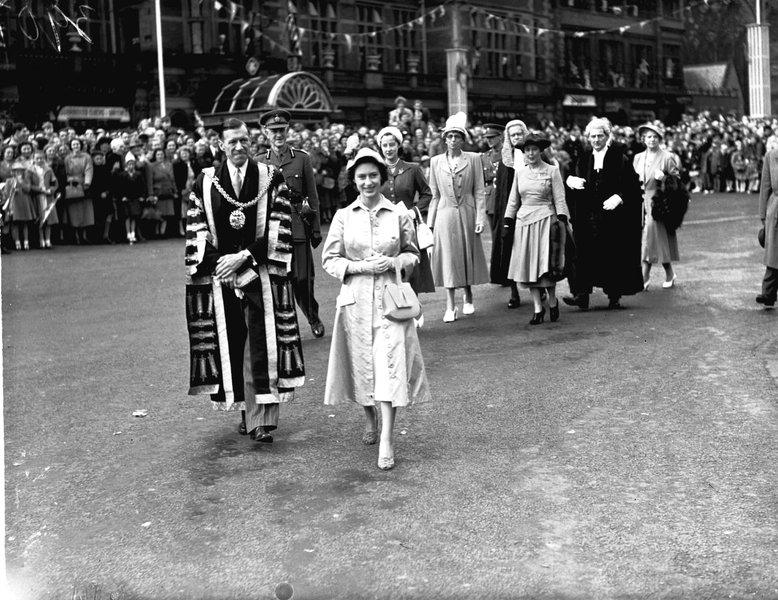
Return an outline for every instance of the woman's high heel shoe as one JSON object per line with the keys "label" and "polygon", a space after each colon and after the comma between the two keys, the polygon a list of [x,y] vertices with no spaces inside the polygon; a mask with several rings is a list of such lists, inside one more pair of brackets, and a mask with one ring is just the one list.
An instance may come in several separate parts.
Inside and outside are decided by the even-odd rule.
{"label": "woman's high heel shoe", "polygon": [[544,322],[545,310],[545,308],[542,308],[540,312],[535,312],[529,324],[531,325],[535,325],[540,324]]}
{"label": "woman's high heel shoe", "polygon": [[550,313],[550,322],[554,322],[558,321],[560,313],[559,312],[559,306],[558,301],[557,299],[557,303],[554,307],[550,307],[549,311]]}
{"label": "woman's high heel shoe", "polygon": [[447,323],[456,321],[458,317],[458,308],[456,307],[452,310],[446,310],[444,314],[443,321]]}

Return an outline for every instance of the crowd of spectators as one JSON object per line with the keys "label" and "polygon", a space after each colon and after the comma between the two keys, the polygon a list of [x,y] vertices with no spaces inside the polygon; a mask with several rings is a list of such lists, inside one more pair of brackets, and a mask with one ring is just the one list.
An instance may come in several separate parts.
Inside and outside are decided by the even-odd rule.
{"label": "crowd of spectators", "polygon": [[[51,121],[34,130],[0,117],[0,199],[3,211],[3,250],[53,247],[58,244],[134,243],[150,239],[183,236],[186,204],[194,179],[201,170],[223,160],[217,131],[199,126],[193,131],[173,128],[168,117],[138,122],[137,127],[119,130],[89,129],[79,132],[68,126],[56,130]],[[757,192],[765,151],[778,146],[778,119],[754,119],[704,112],[697,115],[685,115],[679,123],[666,129],[665,147],[678,155],[693,192]],[[297,122],[290,130],[290,145],[307,151],[315,169],[322,223],[328,223],[336,209],[356,197],[348,184],[345,167],[349,157],[361,147],[379,148],[374,137],[380,128],[332,123],[311,127]],[[397,120],[404,137],[398,153],[403,160],[420,163],[427,175],[430,158],[445,151],[440,124],[429,118],[427,111],[409,110],[409,117]],[[586,144],[579,126],[560,127],[551,122],[529,123],[530,127],[546,134],[552,142],[547,154],[556,159],[565,177]],[[613,140],[625,144],[632,155],[644,149],[633,127],[614,127]],[[469,124],[466,150],[485,151],[487,146],[481,124]],[[252,127],[250,155],[255,156],[268,150],[269,143],[260,129]],[[398,116],[397,108],[388,115],[387,122]]]}

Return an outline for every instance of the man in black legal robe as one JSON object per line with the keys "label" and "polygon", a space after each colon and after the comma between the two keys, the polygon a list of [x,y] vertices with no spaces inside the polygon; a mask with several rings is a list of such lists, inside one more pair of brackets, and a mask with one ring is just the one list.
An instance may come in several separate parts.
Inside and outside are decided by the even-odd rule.
{"label": "man in black legal robe", "polygon": [[573,175],[567,178],[568,193],[567,200],[571,207],[573,229],[576,244],[575,277],[568,279],[572,295],[564,298],[565,303],[585,309],[589,308],[589,297],[595,287],[602,288],[609,300],[609,309],[621,308],[620,298],[643,290],[641,266],[642,198],[639,180],[622,144],[610,143],[611,125],[607,119],[595,118],[586,127],[586,136],[591,145],[579,158]]}

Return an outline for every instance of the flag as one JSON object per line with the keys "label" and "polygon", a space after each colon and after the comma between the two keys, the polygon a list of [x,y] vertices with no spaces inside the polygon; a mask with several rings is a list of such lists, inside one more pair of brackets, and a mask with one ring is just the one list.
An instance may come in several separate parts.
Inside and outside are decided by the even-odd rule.
{"label": "flag", "polygon": [[309,0],[308,4],[309,6],[309,15],[313,17],[319,17],[320,15],[313,2]]}
{"label": "flag", "polygon": [[300,35],[296,20],[297,10],[292,0],[288,0],[288,13],[286,21],[286,29],[289,45],[289,53],[293,56],[301,56]]}

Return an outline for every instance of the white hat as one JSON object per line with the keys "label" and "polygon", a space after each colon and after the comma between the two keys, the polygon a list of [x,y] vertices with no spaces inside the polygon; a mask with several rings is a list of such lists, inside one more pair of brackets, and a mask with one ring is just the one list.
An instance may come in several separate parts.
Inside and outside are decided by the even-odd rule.
{"label": "white hat", "polygon": [[461,133],[467,139],[467,132],[466,128],[467,122],[467,114],[461,111],[449,117],[446,121],[442,134],[444,137],[449,131],[453,131]]}
{"label": "white hat", "polygon": [[398,144],[401,144],[403,140],[403,135],[399,128],[392,126],[387,126],[380,130],[375,139],[376,143],[380,144],[380,140],[386,135],[391,135],[397,140]]}
{"label": "white hat", "polygon": [[124,160],[125,164],[130,161],[137,162],[137,158],[135,156],[132,152],[129,152],[125,155]]}
{"label": "white hat", "polygon": [[362,162],[370,161],[378,164],[380,170],[386,172],[386,164],[384,159],[374,150],[368,147],[364,147],[359,150],[352,160],[349,161],[347,165],[347,171],[350,178],[353,178],[353,170]]}

